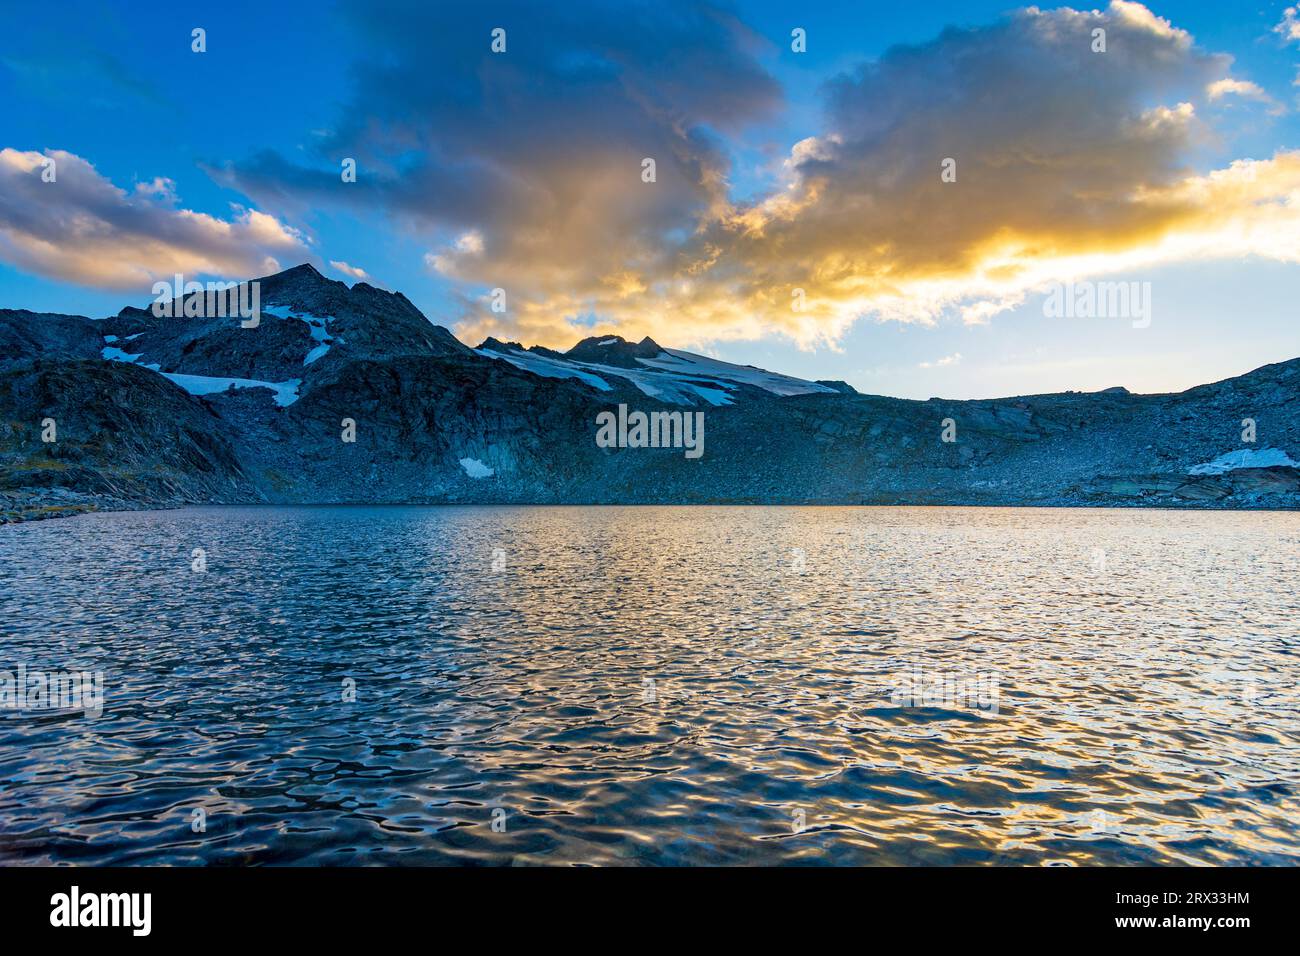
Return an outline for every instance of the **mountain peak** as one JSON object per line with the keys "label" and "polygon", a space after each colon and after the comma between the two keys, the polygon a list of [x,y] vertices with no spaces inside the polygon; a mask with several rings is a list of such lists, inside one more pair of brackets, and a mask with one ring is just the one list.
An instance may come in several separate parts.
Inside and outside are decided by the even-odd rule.
{"label": "mountain peak", "polygon": [[605,335],[585,338],[566,353],[565,357],[572,360],[624,367],[636,367],[638,358],[652,358],[661,354],[664,350],[648,336],[635,344],[626,341],[621,335]]}
{"label": "mountain peak", "polygon": [[605,335],[603,336],[591,336],[583,339],[574,346],[570,351],[592,347],[603,347],[624,345],[628,344],[622,336],[616,335]]}
{"label": "mountain peak", "polygon": [[815,384],[824,386],[842,394],[855,395],[859,394],[857,390],[846,382],[842,380],[826,380],[821,379],[815,380]]}
{"label": "mountain peak", "polygon": [[346,290],[346,284],[325,277],[311,263],[303,263],[274,274],[261,277],[258,281],[261,285],[263,301],[275,296],[284,299],[311,293],[318,293],[333,289]]}
{"label": "mountain peak", "polygon": [[524,351],[523,346],[517,342],[503,342],[489,335],[475,350],[484,351],[502,352],[515,351]]}
{"label": "mountain peak", "polygon": [[302,276],[325,278],[310,262],[305,262],[276,274],[278,277]]}

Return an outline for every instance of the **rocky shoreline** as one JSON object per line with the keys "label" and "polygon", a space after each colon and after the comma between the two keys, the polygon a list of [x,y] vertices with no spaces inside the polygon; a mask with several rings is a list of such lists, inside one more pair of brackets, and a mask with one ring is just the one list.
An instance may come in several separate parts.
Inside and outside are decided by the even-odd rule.
{"label": "rocky shoreline", "polygon": [[8,491],[0,495],[0,525],[70,517],[90,513],[153,511],[200,506],[226,507],[298,504],[305,506],[401,506],[452,507],[469,504],[519,506],[648,506],[663,505],[702,506],[841,507],[940,507],[1157,509],[1199,511],[1249,511],[1300,510],[1295,498],[1300,492],[1300,471],[1293,469],[1256,469],[1254,475],[1235,475],[1227,481],[1186,481],[1160,476],[1114,479],[1108,492],[1098,492],[1096,497],[1069,497],[1021,502],[955,499],[945,502],[911,500],[843,501],[834,500],[764,501],[723,499],[685,502],[611,501],[602,500],[553,502],[483,501],[418,501],[398,500],[290,502],[225,502],[127,501],[119,498],[82,494],[61,489]]}

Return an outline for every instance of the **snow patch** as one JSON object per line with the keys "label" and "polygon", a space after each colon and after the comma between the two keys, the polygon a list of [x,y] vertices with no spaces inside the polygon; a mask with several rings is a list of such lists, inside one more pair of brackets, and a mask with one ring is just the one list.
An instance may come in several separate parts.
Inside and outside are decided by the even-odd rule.
{"label": "snow patch", "polygon": [[[299,398],[298,389],[301,383],[300,378],[278,383],[266,381],[227,377],[204,376],[191,374],[162,372],[158,363],[141,366],[164,376],[191,394],[198,396],[221,393],[233,388],[266,388],[272,390],[276,403],[282,407],[290,405]],[[104,360],[136,363],[144,354],[129,354],[114,346],[107,346],[100,351]]]}
{"label": "snow patch", "polygon": [[329,351],[330,343],[322,343],[310,351],[304,359],[303,364],[305,366],[313,363]]}
{"label": "snow patch", "polygon": [[159,372],[164,376],[191,394],[198,396],[221,393],[233,388],[267,388],[273,391],[275,402],[282,407],[290,405],[298,399],[297,390],[301,383],[300,379],[292,379],[285,382],[276,383],[259,380]]}
{"label": "snow patch", "polygon": [[687,382],[682,384],[687,388],[693,391],[712,405],[716,406],[729,405],[733,404],[731,398],[722,386],[714,387]]}
{"label": "snow patch", "polygon": [[1262,468],[1284,466],[1300,468],[1300,463],[1293,461],[1282,449],[1269,448],[1258,451],[1243,449],[1221,455],[1209,462],[1194,466],[1187,472],[1192,475],[1220,475],[1230,471],[1246,468]]}
{"label": "snow patch", "polygon": [[[281,319],[295,318],[307,323],[312,339],[318,344],[308,352],[303,361],[304,366],[312,364],[328,352],[337,337],[330,335],[327,324],[335,318],[331,316],[319,316],[309,313],[292,311],[288,306],[273,305],[264,307],[261,311]],[[339,336],[336,341],[343,343],[343,339]]]}
{"label": "snow patch", "polygon": [[459,459],[459,463],[469,477],[477,479],[480,478],[491,477],[494,473],[494,469],[487,466],[480,460],[466,457]]}

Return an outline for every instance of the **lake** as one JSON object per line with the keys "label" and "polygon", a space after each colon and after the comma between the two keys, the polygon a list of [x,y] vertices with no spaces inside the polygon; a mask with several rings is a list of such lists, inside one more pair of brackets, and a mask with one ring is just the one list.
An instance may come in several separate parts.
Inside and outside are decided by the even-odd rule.
{"label": "lake", "polygon": [[[661,507],[339,507],[211,507],[92,515],[0,528],[0,660],[14,705],[0,710],[0,863],[158,864],[1294,864],[1300,861],[1300,513],[1061,509]],[[100,673],[103,712],[69,709],[31,692],[33,673]]]}

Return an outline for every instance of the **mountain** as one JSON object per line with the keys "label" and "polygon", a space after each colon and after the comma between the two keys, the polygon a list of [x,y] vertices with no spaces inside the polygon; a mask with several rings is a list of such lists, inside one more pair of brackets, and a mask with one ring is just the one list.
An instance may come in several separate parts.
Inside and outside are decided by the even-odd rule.
{"label": "mountain", "polygon": [[517,343],[502,343],[491,337],[477,348],[481,353],[542,377],[574,378],[600,391],[630,389],[672,405],[717,406],[734,404],[737,399],[806,394],[824,394],[851,388],[844,383],[814,383],[748,366],[739,366],[683,351],[664,349],[648,337],[633,345],[617,335],[586,338],[564,354],[536,346],[526,349]]}
{"label": "mountain", "polygon": [[[57,515],[93,508],[137,508],[208,502],[774,503],[1295,507],[1300,504],[1300,359],[1176,394],[1134,395],[1121,388],[974,401],[916,401],[858,394],[844,382],[808,381],[619,336],[589,337],[565,352],[489,339],[473,350],[430,321],[401,294],[333,281],[305,265],[259,279],[262,318],[256,328],[242,328],[239,317],[170,318],[132,307],[104,319],[0,309],[0,521]],[[704,417],[703,455],[689,458],[681,448],[599,447],[597,415],[633,411]],[[1254,419],[1258,442],[1242,442],[1243,419]]]}

